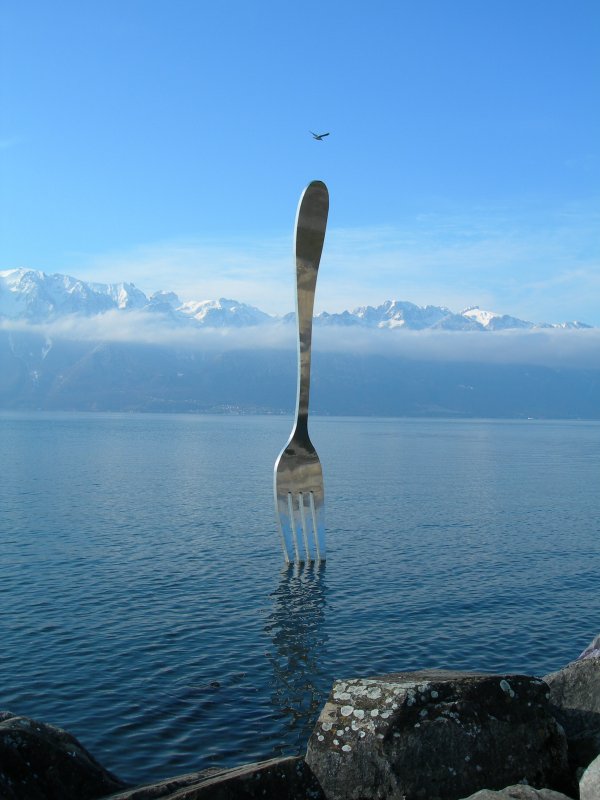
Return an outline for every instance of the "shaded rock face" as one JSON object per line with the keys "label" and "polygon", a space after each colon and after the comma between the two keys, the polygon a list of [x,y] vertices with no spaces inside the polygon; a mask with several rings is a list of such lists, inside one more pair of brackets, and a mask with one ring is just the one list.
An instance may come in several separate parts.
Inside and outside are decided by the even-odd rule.
{"label": "shaded rock face", "polygon": [[[558,671],[545,676],[544,681],[549,685],[551,709],[564,729],[568,740],[570,764],[573,771],[584,769],[600,752],[600,657],[585,656]],[[596,640],[588,649],[591,653]]]}
{"label": "shaded rock face", "polygon": [[142,786],[112,795],[110,800],[164,800],[262,800],[325,800],[325,796],[318,782],[301,757],[289,757],[269,760],[223,771],[214,769],[193,773],[146,786]]}
{"label": "shaded rock face", "polygon": [[102,767],[83,747],[76,738],[59,728],[5,712],[0,712],[0,797],[4,800],[93,800],[115,791],[125,785]]}
{"label": "shaded rock face", "polygon": [[396,800],[459,800],[483,788],[498,789],[525,781],[533,786],[562,790],[570,788],[565,735],[549,711],[546,684],[539,679],[518,675],[500,675],[439,671],[422,671],[392,674],[377,678],[337,681],[310,738],[306,760],[318,778],[329,800],[365,800],[369,798]]}
{"label": "shaded rock face", "polygon": [[600,755],[594,759],[594,760],[587,768],[583,774],[579,785],[580,793],[580,800],[599,800],[600,796]]}

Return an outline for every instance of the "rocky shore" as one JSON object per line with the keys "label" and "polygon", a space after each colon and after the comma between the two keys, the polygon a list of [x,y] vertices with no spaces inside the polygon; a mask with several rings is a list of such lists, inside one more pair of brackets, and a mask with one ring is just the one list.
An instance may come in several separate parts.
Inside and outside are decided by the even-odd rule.
{"label": "rocky shore", "polygon": [[426,670],[336,681],[309,740],[306,755],[275,759],[227,770],[207,770],[131,788],[101,766],[74,737],[59,728],[7,712],[0,712],[0,800],[260,800],[532,800],[600,800],[600,634],[574,662],[542,678],[522,675]]}

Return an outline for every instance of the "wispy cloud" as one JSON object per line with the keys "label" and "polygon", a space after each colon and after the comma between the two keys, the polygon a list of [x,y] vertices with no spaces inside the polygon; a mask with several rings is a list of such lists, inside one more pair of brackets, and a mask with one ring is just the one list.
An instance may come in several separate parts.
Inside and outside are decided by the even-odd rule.
{"label": "wispy cloud", "polygon": [[[470,362],[496,364],[533,364],[559,368],[582,367],[600,370],[600,329],[566,330],[548,329],[487,332],[473,331],[410,331],[394,329],[368,329],[356,327],[316,327],[313,334],[314,352],[354,354],[358,357],[373,355],[402,359],[441,362]],[[66,317],[51,323],[39,324],[6,320],[0,321],[0,330],[34,334],[49,340],[69,340],[99,342],[124,342],[168,347],[172,346],[211,351],[285,349],[293,359],[296,337],[294,326],[282,323],[240,328],[203,328],[174,325],[166,317],[141,311],[111,312],[89,318],[77,316]]]}
{"label": "wispy cloud", "polygon": [[[327,234],[317,289],[316,310],[340,311],[364,304],[377,305],[387,299],[406,299],[421,305],[445,305],[455,311],[474,305],[536,321],[558,322],[573,318],[600,325],[600,314],[596,301],[600,279],[599,217],[573,209],[568,209],[533,222],[516,219],[507,213],[474,211],[471,215],[423,215],[396,226],[331,228]],[[294,270],[291,235],[251,239],[166,241],[137,247],[124,252],[82,257],[77,277],[110,282],[130,280],[148,293],[161,289],[175,290],[183,300],[213,299],[224,296],[247,302],[275,315],[294,308]]]}
{"label": "wispy cloud", "polygon": [[[474,304],[535,321],[560,321],[576,318],[598,322],[597,304],[592,299],[600,279],[600,243],[597,232],[600,226],[600,219],[587,215],[571,214],[567,218],[549,219],[532,229],[506,217],[421,217],[410,232],[381,228],[365,231],[332,231],[327,268],[320,279],[320,291],[332,296],[336,285],[342,290],[337,294],[343,308],[368,282],[371,292],[385,290],[385,297],[399,297],[421,304],[447,305],[455,312]],[[565,295],[564,288],[568,283],[569,293]]]}
{"label": "wispy cloud", "polygon": [[292,280],[292,251],[290,241],[275,237],[262,241],[251,240],[205,241],[189,240],[162,242],[137,247],[125,252],[106,254],[89,258],[77,276],[84,279],[110,282],[131,281],[148,294],[161,289],[176,292],[183,301],[215,299],[221,297],[228,297],[257,306],[269,313],[282,313],[293,308],[294,300]]}

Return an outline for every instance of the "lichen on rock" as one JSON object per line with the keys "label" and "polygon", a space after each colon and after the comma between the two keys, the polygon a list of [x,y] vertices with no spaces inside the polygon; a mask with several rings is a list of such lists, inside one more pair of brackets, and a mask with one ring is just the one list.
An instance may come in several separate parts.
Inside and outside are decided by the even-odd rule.
{"label": "lichen on rock", "polygon": [[526,780],[531,784],[559,789],[564,788],[568,776],[566,739],[563,732],[549,711],[547,697],[548,687],[539,679],[521,675],[494,675],[434,670],[336,681],[308,744],[307,761],[320,781],[329,800],[351,800],[355,798],[388,798],[392,800],[457,800],[485,786],[500,788]]}

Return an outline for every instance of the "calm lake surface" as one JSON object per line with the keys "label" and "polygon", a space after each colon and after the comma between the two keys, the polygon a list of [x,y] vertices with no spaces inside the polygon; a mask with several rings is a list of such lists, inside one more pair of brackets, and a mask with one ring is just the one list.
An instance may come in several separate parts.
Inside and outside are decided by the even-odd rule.
{"label": "calm lake surface", "polygon": [[291,429],[286,417],[248,417],[6,413],[0,415],[0,642],[0,708],[62,726],[77,736],[103,764],[129,782],[144,782],[183,772],[300,752],[333,679],[428,667],[516,671],[542,675],[574,659],[600,629],[600,423],[314,418],[310,430],[324,466],[329,557],[326,568],[283,571],[272,497],[272,466]]}

